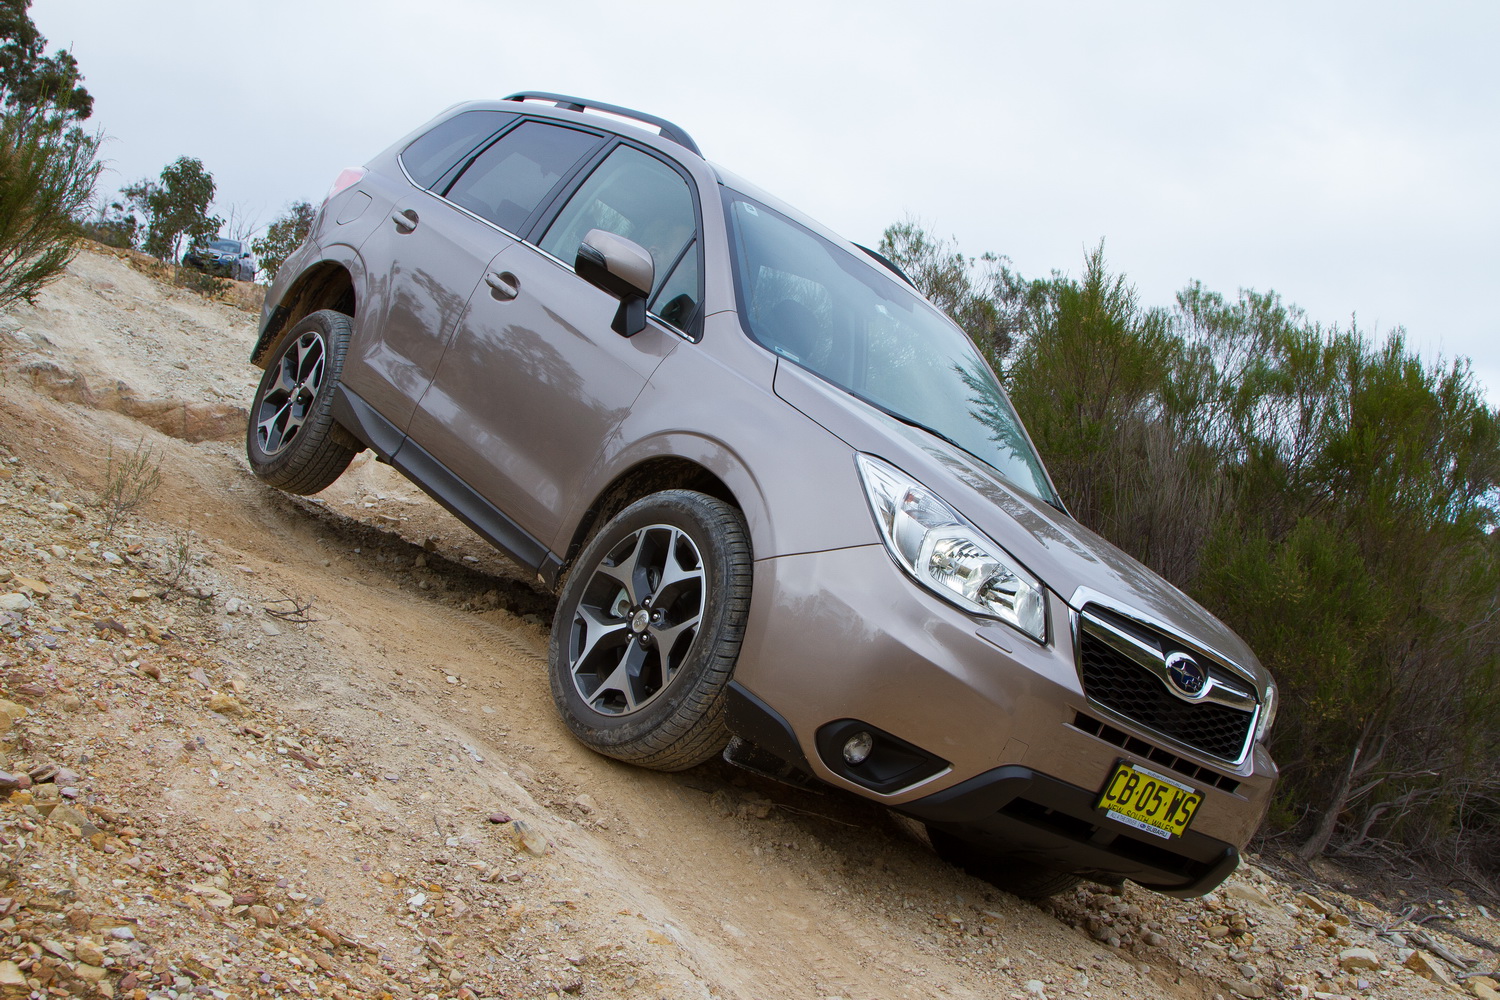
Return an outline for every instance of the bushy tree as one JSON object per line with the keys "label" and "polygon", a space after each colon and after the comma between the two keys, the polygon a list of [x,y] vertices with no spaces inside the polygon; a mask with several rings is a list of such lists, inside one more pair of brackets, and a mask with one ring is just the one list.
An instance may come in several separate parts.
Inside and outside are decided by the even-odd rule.
{"label": "bushy tree", "polygon": [[220,229],[222,220],[207,213],[215,193],[215,181],[199,159],[184,156],[164,168],[157,181],[143,179],[122,189],[122,194],[129,204],[142,213],[144,234],[141,248],[161,260],[176,260],[182,251],[184,240],[194,241],[212,238]]}
{"label": "bushy tree", "polygon": [[[1015,316],[1015,342],[1001,375],[1073,514],[1195,596],[1243,635],[1279,681],[1283,708],[1271,742],[1283,775],[1271,821],[1278,831],[1294,833],[1307,859],[1329,851],[1386,858],[1405,853],[1500,879],[1500,413],[1488,405],[1466,362],[1427,364],[1409,349],[1400,329],[1378,342],[1356,327],[1322,327],[1274,294],[1244,291],[1230,298],[1190,284],[1170,309],[1143,308],[1125,277],[1108,272],[1101,247],[1087,257],[1082,276],[1009,283],[991,295],[998,311]],[[898,233],[914,260],[934,262],[934,287],[956,287],[964,258],[917,230]]]}
{"label": "bushy tree", "polygon": [[1209,474],[1215,458],[1185,425],[1194,411],[1187,386],[1195,371],[1165,309],[1143,308],[1125,277],[1108,272],[1101,244],[1087,255],[1080,280],[1056,272],[1048,279],[1029,282],[1021,296],[1020,339],[1004,372],[1007,386],[1071,511],[1085,524],[1108,537],[1169,578],[1189,578],[1221,497],[1219,478]]}
{"label": "bushy tree", "polygon": [[46,39],[39,32],[29,16],[30,0],[0,0],[0,92],[6,113],[30,122],[39,119],[46,119],[59,126],[88,119],[92,112],[92,97],[82,85],[82,78],[72,54],[63,49],[46,55]]}
{"label": "bushy tree", "polygon": [[91,198],[100,169],[97,157],[100,136],[86,134],[75,124],[89,116],[92,104],[70,53],[45,54],[46,42],[28,16],[29,0],[0,0],[0,134],[0,306],[19,299],[30,301],[45,284],[59,276],[73,256],[77,222]]}
{"label": "bushy tree", "polygon": [[316,214],[314,207],[309,202],[299,201],[291,204],[284,213],[271,223],[263,236],[253,241],[251,247],[258,259],[260,268],[269,280],[274,280],[276,273],[287,258],[307,237]]}
{"label": "bushy tree", "polygon": [[119,248],[132,249],[136,247],[141,235],[141,221],[124,200],[118,199],[99,205],[94,216],[82,224],[82,232],[88,237],[106,245]]}
{"label": "bushy tree", "polygon": [[[1299,804],[1308,811],[1301,853],[1310,859],[1331,847],[1348,853],[1402,844],[1448,850],[1463,831],[1452,818],[1500,791],[1500,687],[1495,678],[1500,632],[1495,613],[1500,571],[1492,553],[1500,469],[1500,415],[1487,407],[1465,364],[1427,365],[1409,351],[1399,330],[1377,345],[1355,328],[1324,330],[1312,325],[1275,323],[1249,333],[1258,353],[1226,407],[1236,432],[1222,464],[1232,492],[1196,588],[1201,597],[1248,639],[1280,679],[1288,708],[1274,743],[1290,764],[1280,792],[1287,820]],[[1246,302],[1239,317],[1266,316],[1262,303]]]}

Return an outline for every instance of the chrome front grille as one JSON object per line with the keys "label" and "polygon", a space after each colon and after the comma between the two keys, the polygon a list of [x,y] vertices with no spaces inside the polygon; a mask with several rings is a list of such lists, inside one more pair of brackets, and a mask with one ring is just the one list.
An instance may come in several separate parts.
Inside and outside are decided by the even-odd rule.
{"label": "chrome front grille", "polygon": [[[1078,618],[1079,669],[1084,691],[1090,701],[1181,746],[1230,763],[1239,763],[1248,753],[1259,704],[1248,681],[1171,636],[1122,617],[1088,607]],[[1169,664],[1176,653],[1187,653],[1207,673],[1200,690],[1190,693],[1171,681]]]}

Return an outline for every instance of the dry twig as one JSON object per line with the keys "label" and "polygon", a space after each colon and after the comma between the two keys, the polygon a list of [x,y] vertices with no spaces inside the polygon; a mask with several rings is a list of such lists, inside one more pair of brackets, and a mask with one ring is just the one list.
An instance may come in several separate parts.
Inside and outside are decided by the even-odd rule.
{"label": "dry twig", "polygon": [[[314,603],[314,598],[303,598],[292,595],[283,590],[282,597],[268,602],[263,607],[268,615],[291,624],[306,624],[326,620],[312,615],[311,610]],[[283,604],[286,607],[276,607]]]}
{"label": "dry twig", "polygon": [[1437,941],[1431,935],[1419,930],[1410,935],[1411,940],[1428,950],[1459,970],[1466,971],[1477,961],[1463,958]]}

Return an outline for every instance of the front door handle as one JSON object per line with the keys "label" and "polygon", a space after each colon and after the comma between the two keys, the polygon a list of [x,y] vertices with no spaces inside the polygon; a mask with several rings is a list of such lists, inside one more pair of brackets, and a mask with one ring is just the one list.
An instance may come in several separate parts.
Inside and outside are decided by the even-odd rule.
{"label": "front door handle", "polygon": [[499,272],[487,271],[484,279],[491,289],[495,298],[504,301],[513,300],[519,293],[519,284],[514,274],[510,272]]}
{"label": "front door handle", "polygon": [[413,209],[407,209],[403,211],[393,211],[390,217],[401,233],[409,233],[415,230],[419,222],[418,214]]}

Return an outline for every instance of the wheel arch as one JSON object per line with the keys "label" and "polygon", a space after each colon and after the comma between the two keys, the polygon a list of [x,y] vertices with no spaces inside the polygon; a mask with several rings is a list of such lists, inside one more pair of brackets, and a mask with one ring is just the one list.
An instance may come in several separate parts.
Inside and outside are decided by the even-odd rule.
{"label": "wheel arch", "polygon": [[357,314],[359,297],[356,293],[356,283],[349,262],[326,258],[304,270],[285,292],[266,320],[251,356],[252,363],[263,368],[266,361],[289,330],[305,316],[323,309],[332,309],[354,318]]}
{"label": "wheel arch", "polygon": [[[757,543],[757,526],[765,527],[764,504],[758,488],[743,465],[713,442],[700,438],[684,436],[688,442],[655,441],[653,450],[662,451],[664,444],[671,453],[640,457],[615,473],[601,488],[592,491],[593,500],[581,511],[562,551],[561,579],[597,528],[635,501],[651,494],[671,489],[689,489],[714,497],[740,510],[750,527],[752,553]],[[697,448],[682,448],[683,443],[697,443]]]}

